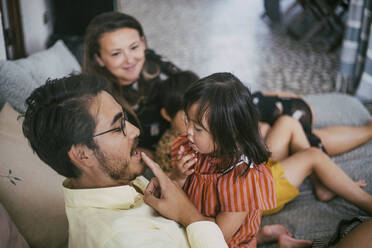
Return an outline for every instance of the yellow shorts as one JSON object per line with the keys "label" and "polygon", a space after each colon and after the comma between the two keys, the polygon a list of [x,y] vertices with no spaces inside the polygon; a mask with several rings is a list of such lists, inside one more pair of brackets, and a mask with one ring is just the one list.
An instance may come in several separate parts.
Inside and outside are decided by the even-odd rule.
{"label": "yellow shorts", "polygon": [[284,176],[285,172],[280,163],[275,161],[270,160],[267,164],[269,167],[272,173],[274,179],[276,196],[277,198],[277,207],[273,209],[263,211],[263,215],[270,215],[276,213],[282,209],[286,203],[290,202],[290,201],[296,197],[299,193],[298,189],[291,184]]}

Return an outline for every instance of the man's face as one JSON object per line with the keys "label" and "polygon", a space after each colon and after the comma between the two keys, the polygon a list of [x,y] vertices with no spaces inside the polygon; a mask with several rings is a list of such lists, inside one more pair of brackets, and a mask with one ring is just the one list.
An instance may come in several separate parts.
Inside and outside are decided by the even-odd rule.
{"label": "man's face", "polygon": [[97,96],[90,107],[90,112],[95,119],[96,123],[95,134],[116,128],[118,128],[118,130],[94,137],[94,139],[98,147],[95,153],[96,158],[103,173],[122,184],[127,184],[137,176],[143,174],[145,167],[142,162],[140,154],[136,149],[138,141],[138,137],[140,133],[138,128],[133,125],[128,121],[125,121],[125,126],[124,130],[126,135],[120,130],[121,122],[124,117],[122,107],[116,102],[112,96],[105,91],[101,91]]}

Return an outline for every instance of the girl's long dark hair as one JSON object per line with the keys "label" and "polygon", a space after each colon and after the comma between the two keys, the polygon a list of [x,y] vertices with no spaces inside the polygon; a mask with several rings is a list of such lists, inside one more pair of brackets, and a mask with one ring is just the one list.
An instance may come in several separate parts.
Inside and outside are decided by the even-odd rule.
{"label": "girl's long dark hair", "polygon": [[256,165],[268,161],[270,154],[260,135],[258,126],[259,116],[256,108],[252,101],[251,91],[236,77],[230,73],[216,73],[199,80],[193,83],[188,89],[184,97],[184,109],[186,114],[194,103],[198,104],[197,119],[198,124],[206,128],[202,124],[203,117],[205,116],[212,136],[215,144],[214,151],[212,155],[222,159],[222,161],[217,169],[221,172],[235,164],[240,159],[241,155],[246,155],[249,161],[248,166],[252,163]]}

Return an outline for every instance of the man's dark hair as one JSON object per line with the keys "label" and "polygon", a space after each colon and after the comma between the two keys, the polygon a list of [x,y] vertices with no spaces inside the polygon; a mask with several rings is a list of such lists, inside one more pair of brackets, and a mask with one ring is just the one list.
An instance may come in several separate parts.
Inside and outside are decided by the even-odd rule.
{"label": "man's dark hair", "polygon": [[94,117],[89,112],[89,107],[95,97],[104,90],[109,92],[108,88],[108,84],[106,80],[97,76],[79,75],[72,75],[59,79],[48,79],[44,85],[34,90],[31,95],[27,98],[26,103],[27,109],[24,115],[23,127],[23,132],[34,152],[47,164],[60,174],[66,177],[70,177],[75,178],[80,176],[80,171],[71,161],[67,153],[73,145],[80,144],[85,145],[91,149],[96,149],[97,147],[92,137],[96,125]]}

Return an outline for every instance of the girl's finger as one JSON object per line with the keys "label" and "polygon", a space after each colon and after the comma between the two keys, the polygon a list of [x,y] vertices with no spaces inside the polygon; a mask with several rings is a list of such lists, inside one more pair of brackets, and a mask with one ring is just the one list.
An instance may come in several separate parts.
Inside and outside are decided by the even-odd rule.
{"label": "girl's finger", "polygon": [[193,159],[190,159],[186,162],[184,163],[183,167],[185,170],[189,170],[193,168],[193,167],[197,161],[197,159],[195,158],[191,158]]}
{"label": "girl's finger", "polygon": [[187,176],[188,176],[194,173],[194,169],[190,169],[186,171],[183,173]]}
{"label": "girl's finger", "polygon": [[188,161],[193,159],[194,158],[194,154],[192,154],[194,153],[183,156],[180,160],[179,159],[180,163],[184,164],[188,162]]}
{"label": "girl's finger", "polygon": [[178,160],[180,160],[184,154],[184,146],[181,146],[178,152],[177,159]]}

